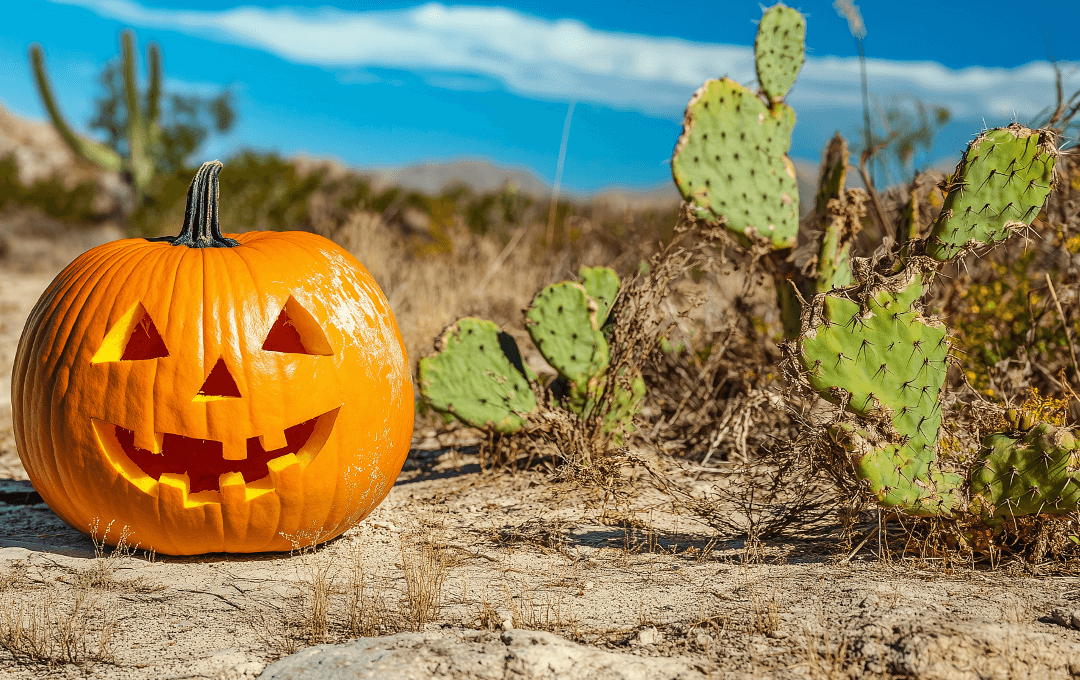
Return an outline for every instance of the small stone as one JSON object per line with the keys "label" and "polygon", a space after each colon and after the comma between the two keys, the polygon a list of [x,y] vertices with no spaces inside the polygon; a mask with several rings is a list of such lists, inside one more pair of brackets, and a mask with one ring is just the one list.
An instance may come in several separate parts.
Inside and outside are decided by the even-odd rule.
{"label": "small stone", "polygon": [[663,637],[662,635],[655,626],[649,626],[640,630],[638,634],[637,642],[639,645],[646,646],[656,644],[662,641]]}
{"label": "small stone", "polygon": [[1051,618],[1058,624],[1063,626],[1080,630],[1080,611],[1071,610],[1061,607],[1052,609]]}
{"label": "small stone", "polygon": [[693,630],[694,639],[697,645],[702,648],[707,648],[714,640],[712,636],[702,629],[698,628]]}

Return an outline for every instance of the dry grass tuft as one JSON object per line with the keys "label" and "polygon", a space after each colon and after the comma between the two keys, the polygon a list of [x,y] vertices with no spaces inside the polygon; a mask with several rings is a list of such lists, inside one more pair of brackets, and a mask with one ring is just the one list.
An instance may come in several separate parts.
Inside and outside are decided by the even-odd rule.
{"label": "dry grass tuft", "polygon": [[831,639],[827,630],[819,635],[812,634],[809,630],[804,629],[803,639],[805,660],[796,665],[806,668],[810,680],[845,680],[850,677],[851,664],[849,660],[849,643],[845,637],[836,642]]}
{"label": "dry grass tuft", "polygon": [[102,533],[100,526],[100,520],[96,518],[89,524],[91,539],[94,546],[95,558],[88,568],[72,571],[75,586],[80,588],[137,593],[147,593],[160,591],[165,587],[150,581],[143,576],[122,580],[116,579],[116,572],[128,560],[134,556],[139,546],[129,544],[127,540],[131,530],[125,525],[122,529],[115,546],[110,549],[106,542],[115,522],[110,521]]}
{"label": "dry grass tuft", "polygon": [[522,582],[517,594],[512,594],[508,584],[505,589],[510,610],[512,627],[521,629],[547,631],[561,634],[573,639],[578,638],[578,621],[569,610],[564,611],[563,598],[549,591],[542,593],[538,602],[536,591]]}
{"label": "dry grass tuft", "polygon": [[83,665],[95,662],[109,662],[113,660],[113,636],[117,627],[115,613],[105,604],[100,603],[86,591],[76,591],[73,601],[67,602],[54,591],[32,603],[23,598],[5,598],[0,605],[0,645],[18,663],[36,663],[49,665],[66,664]]}
{"label": "dry grass tuft", "polygon": [[63,664],[80,666],[114,661],[113,642],[118,626],[116,603],[101,594],[108,591],[137,592],[153,592],[163,588],[141,577],[125,580],[117,580],[114,573],[137,548],[127,544],[126,526],[113,550],[107,551],[105,542],[112,527],[111,523],[101,533],[99,520],[94,520],[90,527],[96,556],[89,567],[71,571],[70,587],[62,585],[61,581],[46,582],[45,586],[31,586],[27,580],[28,565],[20,562],[12,565],[0,580],[0,591],[7,595],[0,600],[0,645],[18,664],[29,663],[53,666]]}
{"label": "dry grass tuft", "polygon": [[437,548],[430,539],[411,532],[408,535],[408,546],[404,538],[401,544],[402,565],[406,586],[405,601],[407,608],[403,614],[410,628],[420,632],[426,624],[436,619],[441,606],[443,585],[449,570],[449,561],[442,548]]}
{"label": "dry grass tuft", "polygon": [[498,528],[496,534],[498,542],[510,545],[529,544],[538,546],[546,552],[553,551],[564,555],[568,554],[566,531],[566,526],[564,522],[558,519],[545,519],[540,516],[515,525]]}

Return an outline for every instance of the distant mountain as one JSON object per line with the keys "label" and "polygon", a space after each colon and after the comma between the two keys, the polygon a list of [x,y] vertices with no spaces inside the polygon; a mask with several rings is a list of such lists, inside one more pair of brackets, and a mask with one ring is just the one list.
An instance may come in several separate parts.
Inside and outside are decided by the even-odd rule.
{"label": "distant mountain", "polygon": [[445,163],[431,163],[395,168],[384,167],[358,168],[359,172],[372,176],[377,189],[393,186],[420,191],[427,194],[436,194],[454,184],[461,183],[480,193],[499,191],[509,182],[513,182],[519,191],[530,195],[539,196],[548,194],[551,190],[547,183],[527,167],[501,167],[482,160],[464,159]]}
{"label": "distant mountain", "polygon": [[[460,160],[446,163],[428,163],[397,168],[378,167],[355,169],[359,173],[371,176],[379,189],[394,185],[434,195],[456,183],[461,183],[478,192],[499,191],[511,180],[523,193],[539,197],[550,195],[552,187],[530,169],[519,167],[501,167],[482,160]],[[574,192],[563,192],[567,198],[579,200],[598,200],[627,207],[640,208],[652,205],[663,206],[677,203],[681,200],[673,181],[665,181],[651,188],[639,189],[614,188],[587,195]],[[819,169],[817,162],[794,158],[802,211],[808,210],[815,195]],[[851,173],[849,186],[862,186],[856,173]]]}

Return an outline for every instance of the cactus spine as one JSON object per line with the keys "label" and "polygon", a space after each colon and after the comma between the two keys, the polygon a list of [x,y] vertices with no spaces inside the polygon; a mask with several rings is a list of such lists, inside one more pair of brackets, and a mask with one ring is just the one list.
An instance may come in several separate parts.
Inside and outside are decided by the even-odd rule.
{"label": "cactus spine", "polygon": [[951,516],[968,508],[990,522],[1005,516],[1076,510],[1080,495],[1076,477],[1079,448],[1071,434],[1044,423],[1025,433],[994,433],[985,439],[969,477],[938,468],[938,437],[941,420],[940,393],[944,384],[949,333],[941,321],[924,315],[919,302],[941,261],[949,261],[969,251],[999,243],[1028,223],[1040,209],[1053,184],[1056,152],[1051,133],[1015,125],[984,132],[972,142],[954,174],[942,214],[926,240],[908,240],[892,273],[877,273],[865,259],[857,265],[855,285],[818,295],[804,312],[802,333],[792,349],[811,388],[855,417],[842,418],[830,429],[835,440],[851,458],[857,473],[880,503],[916,515]]}
{"label": "cactus spine", "polygon": [[161,63],[160,52],[155,44],[148,46],[148,60],[149,82],[144,103],[140,102],[136,79],[135,37],[131,30],[121,32],[121,61],[125,92],[125,97],[128,156],[124,157],[104,144],[77,135],[66,122],[55,100],[46,70],[42,48],[36,44],[30,46],[30,58],[37,89],[54,127],[71,150],[79,157],[105,170],[124,174],[134,189],[137,203],[145,194],[156,172],[156,151],[160,135],[158,124],[160,109]]}

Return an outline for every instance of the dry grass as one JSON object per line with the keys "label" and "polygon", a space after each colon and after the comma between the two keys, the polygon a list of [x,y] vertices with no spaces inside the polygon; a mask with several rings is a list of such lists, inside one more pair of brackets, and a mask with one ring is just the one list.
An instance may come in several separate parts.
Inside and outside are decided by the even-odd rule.
{"label": "dry grass", "polygon": [[28,565],[20,562],[14,563],[0,579],[0,590],[4,595],[0,602],[0,645],[16,663],[32,663],[53,666],[63,664],[83,666],[88,664],[114,661],[114,637],[118,628],[119,614],[116,602],[108,596],[109,591],[136,592],[153,592],[163,588],[141,577],[125,580],[117,580],[114,573],[136,549],[126,544],[126,528],[119,538],[115,549],[108,551],[105,543],[112,526],[111,522],[102,533],[96,519],[90,527],[96,555],[89,567],[70,571],[69,587],[56,580],[32,587],[27,580]]}
{"label": "dry grass", "polygon": [[570,555],[567,545],[566,526],[562,520],[537,517],[515,525],[505,526],[496,530],[496,537],[499,542],[511,546],[527,544],[538,546],[545,552],[553,551],[565,555]]}
{"label": "dry grass", "polygon": [[803,652],[806,659],[797,665],[805,668],[811,680],[844,680],[851,677],[850,668],[848,640],[842,638],[838,641],[834,642],[827,631],[817,635],[812,633],[807,629],[803,630]]}
{"label": "dry grass", "polygon": [[110,522],[102,532],[100,525],[100,520],[96,517],[89,525],[91,539],[94,545],[95,557],[90,566],[81,570],[74,570],[72,573],[76,586],[85,589],[147,593],[162,590],[165,586],[156,584],[141,576],[124,580],[117,580],[116,572],[128,560],[134,556],[139,546],[127,543],[130,532],[127,526],[122,527],[114,548],[108,548],[107,540],[115,522]]}
{"label": "dry grass", "polygon": [[506,595],[510,611],[512,627],[521,629],[547,631],[563,634],[572,639],[578,638],[578,622],[568,607],[564,607],[563,598],[550,591],[545,591],[539,594],[525,583],[520,581],[516,594],[512,593],[508,584],[506,588]]}
{"label": "dry grass", "polygon": [[[387,222],[379,213],[358,211],[341,224],[316,222],[316,231],[330,237],[354,254],[369,270],[389,300],[413,363],[432,351],[432,343],[445,327],[464,316],[477,316],[492,320],[520,340],[526,339],[521,312],[541,287],[573,274],[581,264],[615,263],[617,268],[632,266],[654,249],[658,234],[619,239],[607,235],[608,227],[585,218],[570,219],[569,235],[562,229],[555,244],[545,244],[545,225],[541,222],[496,229],[496,235],[479,235],[468,230],[459,216],[451,216],[444,226],[445,252],[428,252],[415,248],[415,240]],[[532,351],[529,342],[519,342],[524,352]],[[627,215],[628,228],[634,228],[632,215]]]}
{"label": "dry grass", "polygon": [[427,623],[435,620],[441,607],[444,583],[449,570],[449,561],[442,548],[437,548],[429,537],[423,537],[416,533],[409,532],[401,544],[402,568],[406,586],[405,598],[406,608],[404,615],[411,629],[421,631]]}
{"label": "dry grass", "polygon": [[358,543],[344,546],[344,559],[318,544],[321,537],[305,535],[296,538],[293,555],[297,576],[293,590],[282,602],[267,601],[259,603],[244,614],[246,622],[258,640],[276,655],[288,655],[310,645],[337,642],[352,638],[392,634],[405,631],[419,631],[438,618],[443,601],[443,587],[451,565],[446,553],[428,537],[421,536],[417,530],[403,533],[400,547],[403,588],[393,587],[391,579],[369,573],[364,564],[362,546]]}
{"label": "dry grass", "polygon": [[117,627],[116,615],[107,604],[99,601],[86,591],[76,591],[72,600],[67,602],[56,592],[49,592],[44,597],[29,601],[24,598],[5,598],[0,605],[0,645],[18,663],[30,662],[50,665],[63,664],[82,665],[95,662],[108,662],[113,660],[113,636]]}

